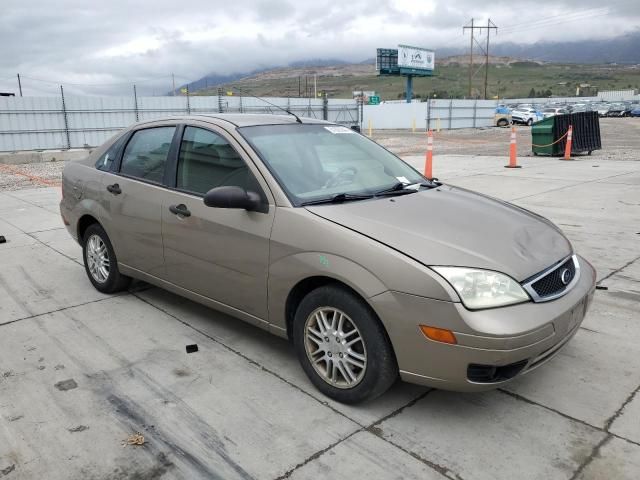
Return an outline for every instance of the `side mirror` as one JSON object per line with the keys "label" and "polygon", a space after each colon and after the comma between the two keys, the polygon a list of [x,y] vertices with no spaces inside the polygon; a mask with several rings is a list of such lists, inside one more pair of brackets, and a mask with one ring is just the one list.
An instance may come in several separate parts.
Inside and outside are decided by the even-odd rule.
{"label": "side mirror", "polygon": [[223,208],[244,209],[248,211],[252,211],[261,210],[262,204],[260,196],[254,192],[248,192],[241,187],[233,186],[221,186],[209,190],[204,197],[204,204],[209,207]]}

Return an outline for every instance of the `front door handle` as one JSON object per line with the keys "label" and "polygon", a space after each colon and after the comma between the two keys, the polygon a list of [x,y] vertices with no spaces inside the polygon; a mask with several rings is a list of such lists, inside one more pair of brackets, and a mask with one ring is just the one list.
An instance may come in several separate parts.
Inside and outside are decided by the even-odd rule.
{"label": "front door handle", "polygon": [[115,183],[116,184],[108,185],[106,188],[109,192],[115,195],[118,195],[122,193],[122,191],[120,188],[119,184]]}
{"label": "front door handle", "polygon": [[169,209],[173,214],[182,216],[183,217],[188,217],[192,214],[191,213],[186,206],[187,205],[181,204],[177,204],[179,205],[173,205],[169,206]]}

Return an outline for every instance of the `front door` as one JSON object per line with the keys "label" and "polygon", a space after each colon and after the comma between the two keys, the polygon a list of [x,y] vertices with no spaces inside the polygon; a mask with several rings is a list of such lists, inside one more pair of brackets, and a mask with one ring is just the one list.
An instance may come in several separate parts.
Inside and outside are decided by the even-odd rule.
{"label": "front door", "polygon": [[162,278],[165,273],[161,229],[161,205],[166,191],[163,185],[165,170],[176,126],[163,126],[136,130],[128,141],[123,153],[118,172],[104,174],[103,179],[105,215],[104,226],[113,246],[119,264]]}
{"label": "front door", "polygon": [[[262,187],[248,161],[239,152],[240,148],[227,133],[187,125],[182,138],[176,167],[175,190],[165,192],[162,213],[164,251],[167,279],[177,285],[263,320],[267,321],[267,282],[270,234],[275,210],[265,183]],[[204,206],[203,197],[206,192],[217,186],[236,186],[258,193],[269,206],[266,213],[234,209],[215,208]]]}

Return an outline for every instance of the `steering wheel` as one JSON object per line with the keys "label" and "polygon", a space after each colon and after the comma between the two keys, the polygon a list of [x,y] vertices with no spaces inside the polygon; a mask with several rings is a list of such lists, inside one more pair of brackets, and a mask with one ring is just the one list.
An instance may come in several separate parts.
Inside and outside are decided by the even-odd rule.
{"label": "steering wheel", "polygon": [[[324,189],[338,186],[350,183],[350,182],[357,173],[357,168],[353,166],[344,167],[330,177],[322,187]],[[347,179],[347,174],[349,176]]]}

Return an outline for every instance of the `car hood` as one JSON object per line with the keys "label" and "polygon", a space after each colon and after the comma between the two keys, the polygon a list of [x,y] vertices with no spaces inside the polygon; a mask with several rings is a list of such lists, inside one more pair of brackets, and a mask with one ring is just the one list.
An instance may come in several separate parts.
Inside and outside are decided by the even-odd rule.
{"label": "car hood", "polygon": [[526,279],[571,254],[572,248],[569,242],[557,227],[543,217],[515,206],[480,194],[456,187],[442,186],[438,188],[407,195],[330,205],[307,206],[307,211],[378,241],[428,266],[444,265],[474,267],[502,272],[519,281]]}

